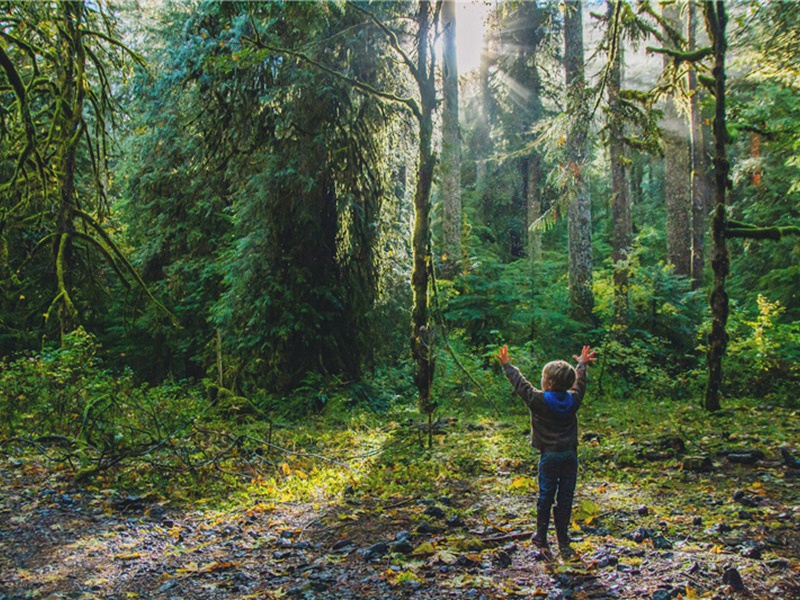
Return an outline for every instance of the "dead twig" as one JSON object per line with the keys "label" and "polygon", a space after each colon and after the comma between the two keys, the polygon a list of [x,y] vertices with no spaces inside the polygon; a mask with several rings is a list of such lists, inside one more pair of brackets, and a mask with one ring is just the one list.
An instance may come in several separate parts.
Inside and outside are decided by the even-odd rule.
{"label": "dead twig", "polygon": [[[50,455],[47,449],[40,441],[22,437],[15,437],[0,441],[0,447],[2,447],[16,443],[26,444],[32,446],[47,459],[54,462],[59,463],[65,462],[72,466],[72,458],[77,457],[72,453],[68,453],[62,458],[58,458]],[[70,445],[74,445],[75,441],[68,438],[62,438],[62,436],[45,436],[49,438],[59,438],[59,443],[69,442]],[[46,441],[54,441],[49,439]]]}
{"label": "dead twig", "polygon": [[528,531],[526,532],[514,533],[491,537],[481,540],[484,545],[492,545],[505,543],[511,541],[530,539],[530,537],[535,533],[532,531]]}

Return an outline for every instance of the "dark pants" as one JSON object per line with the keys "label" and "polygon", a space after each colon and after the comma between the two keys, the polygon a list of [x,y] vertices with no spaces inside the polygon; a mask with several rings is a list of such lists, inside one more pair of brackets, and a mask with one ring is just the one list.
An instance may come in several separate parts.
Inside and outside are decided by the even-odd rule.
{"label": "dark pants", "polygon": [[559,541],[566,535],[569,527],[573,499],[576,485],[578,463],[577,450],[561,452],[542,452],[539,464],[538,472],[539,492],[537,502],[537,508],[540,518],[549,520],[550,510],[556,502],[552,515]]}

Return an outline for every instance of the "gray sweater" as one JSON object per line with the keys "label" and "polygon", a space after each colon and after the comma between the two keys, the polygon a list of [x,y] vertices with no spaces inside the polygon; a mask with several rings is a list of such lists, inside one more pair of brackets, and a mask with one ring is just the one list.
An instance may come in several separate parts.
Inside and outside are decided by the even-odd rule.
{"label": "gray sweater", "polygon": [[508,363],[504,365],[504,371],[512,385],[515,393],[519,395],[529,409],[531,417],[531,444],[543,452],[547,451],[558,452],[578,449],[578,424],[576,412],[580,408],[586,387],[586,380],[587,364],[579,362],[576,368],[577,375],[575,383],[569,391],[573,400],[573,408],[565,415],[560,415],[550,408],[545,399],[544,392],[536,388],[526,380],[517,367]]}

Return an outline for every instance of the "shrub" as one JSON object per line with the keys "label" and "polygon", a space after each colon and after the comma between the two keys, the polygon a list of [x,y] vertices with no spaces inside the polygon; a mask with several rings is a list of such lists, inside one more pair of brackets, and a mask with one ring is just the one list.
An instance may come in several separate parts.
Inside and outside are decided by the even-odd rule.
{"label": "shrub", "polygon": [[786,309],[777,301],[771,302],[764,296],[759,294],[757,299],[758,313],[754,318],[749,318],[734,308],[731,312],[729,327],[730,338],[726,368],[727,382],[735,393],[760,397],[772,393],[778,393],[786,397],[796,397],[800,389],[800,323],[783,323],[780,319]]}

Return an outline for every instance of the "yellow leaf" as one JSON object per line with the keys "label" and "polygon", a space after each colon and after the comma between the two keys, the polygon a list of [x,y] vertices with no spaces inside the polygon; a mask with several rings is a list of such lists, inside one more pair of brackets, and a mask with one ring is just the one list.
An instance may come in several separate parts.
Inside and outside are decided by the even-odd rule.
{"label": "yellow leaf", "polygon": [[122,560],[132,560],[140,558],[140,554],[137,552],[133,552],[135,553],[125,554],[119,554],[115,556],[115,559]]}
{"label": "yellow leaf", "polygon": [[276,509],[276,505],[272,503],[268,503],[259,502],[250,509],[249,509],[248,513],[252,514],[256,512],[270,512]]}
{"label": "yellow leaf", "polygon": [[577,508],[573,512],[573,517],[575,521],[582,521],[586,524],[590,524],[600,513],[600,505],[588,500],[582,500]]}
{"label": "yellow leaf", "polygon": [[686,600],[699,600],[699,597],[696,591],[687,585],[686,587],[685,594],[680,596]]}
{"label": "yellow leaf", "polygon": [[292,471],[288,464],[284,462],[285,463],[282,463],[280,468],[284,475],[289,476],[292,474]]}
{"label": "yellow leaf", "polygon": [[429,542],[424,542],[417,547],[412,553],[412,555],[431,555],[435,553],[435,549],[433,545]]}
{"label": "yellow leaf", "polygon": [[392,585],[398,585],[407,582],[422,582],[423,580],[419,578],[416,574],[411,571],[394,571],[391,569],[387,569],[384,574],[384,578]]}
{"label": "yellow leaf", "polygon": [[230,562],[216,561],[217,562],[207,564],[203,567],[202,572],[209,573],[220,570],[223,570],[235,567],[235,564]]}
{"label": "yellow leaf", "polygon": [[184,567],[176,569],[176,572],[183,573],[195,573],[200,572],[200,567],[196,562],[192,561],[187,563]]}
{"label": "yellow leaf", "polygon": [[533,487],[533,482],[531,478],[526,476],[521,476],[519,477],[515,477],[511,482],[509,486],[511,490],[524,490],[529,489]]}
{"label": "yellow leaf", "polygon": [[476,563],[480,563],[482,559],[482,558],[481,554],[469,553],[468,553],[464,555],[468,560]]}

